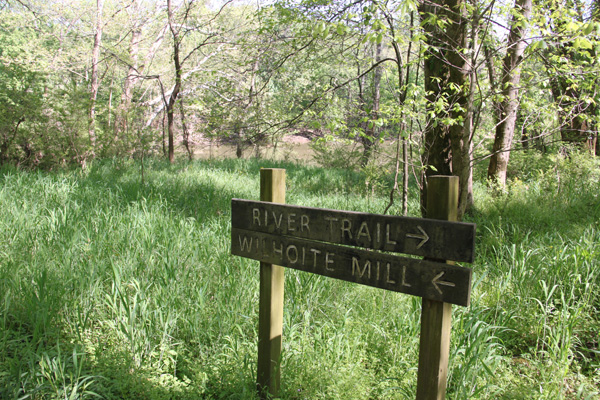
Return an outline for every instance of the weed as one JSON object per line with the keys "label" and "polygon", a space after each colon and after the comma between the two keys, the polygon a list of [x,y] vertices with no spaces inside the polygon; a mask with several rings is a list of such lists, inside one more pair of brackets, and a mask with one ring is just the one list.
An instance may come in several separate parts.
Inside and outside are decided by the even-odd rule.
{"label": "weed", "polygon": [[[95,162],[87,171],[33,172],[4,167],[0,174],[0,398],[79,398],[138,399],[255,398],[258,264],[229,254],[231,197],[258,199],[260,167],[287,168],[289,204],[380,213],[386,207],[391,182],[382,171],[322,168],[259,160],[202,161],[170,165],[162,160],[146,159],[142,183],[138,165],[124,158]],[[534,159],[537,170],[515,176],[504,194],[494,195],[482,184],[475,184],[476,211],[466,217],[479,225],[471,307],[453,311],[448,399],[542,399],[593,398],[598,396],[599,349],[598,344],[600,297],[596,287],[600,276],[600,240],[599,173],[587,173],[590,160]],[[417,298],[333,280],[303,272],[287,270],[282,364],[282,397],[290,399],[372,398],[393,399],[415,398],[421,303]],[[412,184],[409,213],[419,217],[418,187]],[[365,191],[366,176],[376,178]]]}

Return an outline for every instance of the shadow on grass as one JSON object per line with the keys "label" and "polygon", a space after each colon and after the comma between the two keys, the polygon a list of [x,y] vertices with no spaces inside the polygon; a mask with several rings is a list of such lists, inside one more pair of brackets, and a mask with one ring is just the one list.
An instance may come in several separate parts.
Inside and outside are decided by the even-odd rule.
{"label": "shadow on grass", "polygon": [[576,240],[580,238],[584,231],[590,227],[600,227],[600,187],[582,187],[565,193],[554,192],[545,190],[533,191],[522,190],[514,194],[503,194],[492,200],[483,208],[478,207],[465,218],[479,225],[478,234],[485,234],[485,230],[481,228],[494,226],[504,232],[507,239],[510,243],[517,243],[537,237],[543,237],[549,235]]}
{"label": "shadow on grass", "polygon": [[[79,300],[72,294],[78,272],[68,265],[52,265],[63,261],[59,253],[80,240],[78,229],[89,222],[81,213],[91,213],[102,207],[100,218],[109,218],[124,212],[129,206],[146,207],[151,212],[165,212],[175,219],[193,218],[199,226],[217,221],[221,229],[226,229],[231,198],[259,198],[259,168],[286,168],[291,185],[315,194],[322,194],[343,186],[340,182],[351,177],[356,183],[361,179],[360,174],[336,170],[325,170],[286,163],[252,160],[231,160],[170,164],[160,160],[147,160],[143,178],[139,163],[126,160],[103,160],[95,163],[85,172],[75,170],[49,173],[39,172],[24,172],[9,168],[0,169],[0,183],[9,174],[22,174],[21,183],[33,188],[22,193],[29,203],[38,201],[43,204],[40,216],[62,207],[82,219],[56,233],[67,236],[59,239],[61,247],[48,247],[44,260],[36,261],[33,271],[20,271],[22,282],[12,282],[11,297],[4,309],[11,318],[0,333],[0,351],[8,349],[1,339],[10,335],[28,338],[29,345],[13,344],[10,353],[0,354],[0,384],[4,381],[17,391],[26,386],[27,391],[52,392],[44,377],[37,380],[42,383],[22,382],[29,377],[39,377],[40,366],[34,360],[43,354],[55,353],[58,346],[67,355],[53,359],[59,363],[65,364],[73,347],[83,345],[72,336],[77,312],[67,310]],[[123,349],[124,343],[108,343],[117,336],[110,334],[99,339],[93,334],[86,350],[94,354],[94,365],[87,364],[83,373],[89,376],[103,376],[94,381],[98,391],[110,398],[177,398],[222,397],[253,398],[253,379],[247,376],[243,379],[223,379],[217,376],[200,376],[203,366],[191,368],[187,377],[180,371],[169,375],[163,368],[144,365],[143,369],[134,368],[128,352]],[[36,191],[53,190],[52,183],[58,183],[61,194],[36,197]],[[79,257],[84,252],[75,249],[74,261],[78,263],[82,274],[87,274],[85,261]],[[15,372],[2,377],[2,364],[17,363]],[[110,288],[112,277],[108,269],[101,278],[103,284]],[[36,280],[36,273],[56,269],[58,275],[45,275]],[[27,282],[32,282],[24,291],[17,288]],[[23,298],[31,300],[26,305],[20,302]],[[45,239],[44,248],[54,239]],[[120,318],[107,312],[110,319]],[[62,223],[70,224],[71,218]]]}
{"label": "shadow on grass", "polygon": [[82,202],[101,195],[105,189],[119,194],[123,206],[143,199],[149,202],[158,201],[165,202],[170,210],[181,214],[185,217],[193,217],[200,221],[216,216],[229,213],[231,198],[259,199],[259,177],[261,168],[285,168],[287,173],[287,186],[290,194],[301,192],[308,195],[325,195],[332,192],[359,193],[364,189],[365,176],[362,172],[329,169],[264,160],[230,160],[223,160],[184,162],[173,164],[160,160],[147,160],[143,179],[139,162],[116,160],[107,160],[98,162],[91,167],[90,171],[81,178],[80,183],[85,187],[90,188],[86,195],[81,197]]}

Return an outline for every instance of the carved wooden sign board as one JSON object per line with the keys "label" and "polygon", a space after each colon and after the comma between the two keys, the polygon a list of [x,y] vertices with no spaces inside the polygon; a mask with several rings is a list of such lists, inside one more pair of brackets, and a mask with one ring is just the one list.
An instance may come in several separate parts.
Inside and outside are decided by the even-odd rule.
{"label": "carved wooden sign board", "polygon": [[[435,261],[448,260],[473,263],[474,257],[475,224],[465,223],[313,208],[266,202],[232,199],[232,236],[231,251],[234,255],[339,279],[452,304],[468,306],[470,298],[472,269]],[[403,253],[427,258],[426,260],[399,256],[391,253]]]}

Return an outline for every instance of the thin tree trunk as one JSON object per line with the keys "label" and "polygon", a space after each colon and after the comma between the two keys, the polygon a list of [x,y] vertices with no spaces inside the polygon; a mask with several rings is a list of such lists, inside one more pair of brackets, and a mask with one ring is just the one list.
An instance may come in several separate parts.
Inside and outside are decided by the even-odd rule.
{"label": "thin tree trunk", "polygon": [[111,76],[111,80],[109,88],[109,92],[108,111],[108,123],[107,125],[109,129],[110,129],[112,122],[112,111],[113,93],[114,73]]}
{"label": "thin tree trunk", "polygon": [[2,142],[0,144],[0,167],[9,161],[9,157],[8,152],[11,146],[15,139],[16,139],[19,127],[25,120],[25,117],[22,116],[17,122],[14,128],[11,136],[4,134]]}
{"label": "thin tree trunk", "polygon": [[181,87],[181,67],[179,51],[180,51],[179,33],[174,26],[173,15],[171,4],[171,0],[167,0],[167,8],[169,25],[173,38],[173,57],[175,72],[175,84],[167,105],[167,121],[168,143],[168,159],[170,163],[174,163],[174,138],[175,134],[174,119],[174,109]]}
{"label": "thin tree trunk", "polygon": [[[410,144],[412,137],[412,120],[409,128],[408,139],[403,136],[403,174],[402,197],[402,215],[408,215],[409,174],[409,156],[413,153]],[[400,100],[402,108],[401,115],[401,120],[404,121],[404,108],[408,92],[408,85],[410,77],[410,63],[413,38],[414,12],[411,12],[410,17],[410,39],[407,52],[407,66],[405,86],[402,92]],[[395,43],[394,49],[397,54],[400,52],[396,41]],[[418,64],[416,73],[415,82],[418,82],[418,71],[419,67]],[[401,122],[401,126],[406,130],[406,124]],[[402,81],[402,76],[399,74],[399,85]]]}
{"label": "thin tree trunk", "polygon": [[165,123],[166,114],[164,113],[163,112],[162,121],[162,146],[163,156],[167,157],[167,149],[165,141],[166,137],[165,134],[166,130]]}
{"label": "thin tree trunk", "polygon": [[490,159],[488,170],[488,178],[502,188],[506,185],[506,176],[512,143],[514,136],[519,105],[518,94],[520,82],[521,62],[526,46],[524,39],[526,25],[522,22],[528,20],[532,9],[532,0],[515,0],[515,7],[517,11],[513,16],[510,32],[507,41],[507,53],[503,60],[503,68],[501,80],[502,95],[503,99],[501,103],[497,105],[498,110],[496,132],[492,155]]}
{"label": "thin tree trunk", "polygon": [[142,33],[138,15],[139,9],[139,0],[134,0],[133,9],[133,24],[129,49],[129,55],[130,63],[128,68],[128,72],[123,84],[123,90],[121,98],[121,102],[117,110],[114,133],[115,132],[114,141],[118,141],[121,136],[128,131],[129,125],[128,117],[132,102],[132,96],[133,88],[138,79],[138,63],[139,45]]}
{"label": "thin tree trunk", "polygon": [[97,0],[96,15],[96,22],[92,55],[91,76],[90,101],[88,130],[91,149],[90,155],[94,158],[96,150],[96,144],[97,140],[95,126],[95,111],[97,96],[99,89],[99,83],[98,70],[100,55],[100,51],[103,28],[102,16],[104,0]]}
{"label": "thin tree trunk", "polygon": [[[478,13],[472,18],[471,29],[471,56],[470,60],[463,68],[462,72],[468,80],[469,86],[468,95],[465,107],[466,109],[460,137],[451,136],[451,143],[453,155],[453,174],[459,177],[459,200],[458,217],[462,218],[466,211],[471,208],[474,202],[473,195],[473,171],[472,167],[473,153],[474,119],[475,106],[476,72],[474,67],[479,50],[477,47],[478,42],[479,20]],[[457,158],[455,154],[461,155]]]}
{"label": "thin tree trunk", "polygon": [[[248,102],[243,107],[239,119],[235,122],[233,127],[236,139],[236,157],[242,159],[244,147],[244,125],[246,124],[249,116],[249,112],[254,103],[256,95],[256,76],[259,66],[259,58],[257,57],[253,63],[250,78],[250,83],[248,91]],[[259,151],[257,147],[257,155]]]}
{"label": "thin tree trunk", "polygon": [[182,125],[183,137],[183,143],[185,147],[188,154],[189,161],[193,161],[193,149],[191,146],[190,141],[190,137],[188,128],[186,122],[184,106],[183,101],[183,97],[180,101],[180,113]]}
{"label": "thin tree trunk", "polygon": [[[561,135],[561,140],[566,143],[575,144],[593,153],[593,129],[588,123],[589,117],[595,117],[595,106],[586,102],[583,98],[595,96],[583,85],[574,85],[572,79],[572,73],[577,72],[582,80],[595,79],[591,76],[585,78],[591,71],[581,63],[580,54],[581,49],[577,49],[570,40],[562,40],[544,50],[543,59],[546,64],[552,95],[558,109],[557,113]],[[562,13],[563,2],[551,2],[548,6],[550,13]],[[597,0],[592,5],[592,17],[589,23],[598,22],[599,18]],[[554,31],[561,31],[570,23],[565,20],[557,19]],[[579,10],[584,8],[582,0],[576,0],[571,6]],[[581,12],[573,16],[583,24],[584,16]],[[552,60],[553,57],[559,57],[560,70],[556,70],[556,60]],[[569,152],[569,147],[563,147],[563,151]],[[562,71],[566,66],[571,71]]]}
{"label": "thin tree trunk", "polygon": [[[406,69],[406,81],[403,75],[403,59],[401,50],[395,38],[394,20],[388,12],[385,16],[391,31],[391,36],[393,37],[392,44],[396,58],[396,62],[398,79],[398,87],[401,89],[398,101],[400,108],[401,106],[400,117],[399,132],[397,141],[396,154],[394,185],[390,193],[390,200],[384,212],[385,215],[394,202],[394,194],[398,189],[398,180],[400,164],[400,153],[402,150],[402,162],[403,166],[402,185],[402,215],[406,216],[408,212],[408,196],[409,144],[405,136],[406,130],[406,125],[404,122],[404,110],[405,102],[407,97],[408,85],[410,77],[410,59],[412,47],[412,28],[410,31],[410,39],[407,52]],[[410,27],[413,28],[414,18],[414,13],[410,13]]]}
{"label": "thin tree trunk", "polygon": [[[361,62],[357,61],[357,73],[360,77],[356,80],[358,87],[358,103],[359,109],[362,113],[366,108],[365,91],[365,87],[366,75],[363,76],[360,63]],[[365,140],[364,136],[367,130],[367,124],[364,122],[358,122],[358,127],[364,134],[358,138],[364,146],[364,142]],[[362,120],[363,115],[359,115],[359,120]],[[358,53],[356,56],[358,60]]]}
{"label": "thin tree trunk", "polygon": [[[488,44],[484,42],[483,47],[486,67],[488,72],[488,76],[490,88],[497,88],[497,78],[496,69],[494,65],[494,56]],[[500,106],[500,102],[492,102],[493,115],[494,119],[496,125],[500,120],[500,112],[499,108]]]}
{"label": "thin tree trunk", "polygon": [[405,216],[408,214],[408,198],[409,176],[409,166],[408,147],[408,143],[407,139],[403,137],[402,140],[403,164],[402,193],[402,215]]}
{"label": "thin tree trunk", "polygon": [[[363,139],[363,155],[361,163],[363,167],[367,165],[371,158],[376,141],[376,135],[377,129],[374,122],[379,118],[380,100],[380,85],[383,71],[381,66],[377,66],[374,71],[373,82],[373,101],[370,118],[365,130],[365,136]],[[383,45],[381,41],[375,44],[375,62],[378,63],[381,61]]]}

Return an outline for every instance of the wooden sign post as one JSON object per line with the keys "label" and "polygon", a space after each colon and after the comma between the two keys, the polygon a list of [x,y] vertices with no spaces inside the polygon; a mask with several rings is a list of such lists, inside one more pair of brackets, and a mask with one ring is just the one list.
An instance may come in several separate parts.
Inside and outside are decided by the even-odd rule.
{"label": "wooden sign post", "polygon": [[[258,342],[257,388],[261,398],[275,397],[279,391],[280,383],[280,360],[282,340],[283,309],[284,293],[284,268],[275,264],[261,262],[260,267],[259,321]],[[277,203],[285,203],[285,169],[260,169],[260,195],[261,201]]]}
{"label": "wooden sign post", "polygon": [[[421,327],[416,400],[445,400],[450,342],[451,318],[451,304],[423,298],[422,303]],[[429,176],[427,184],[428,184],[426,208],[428,218],[452,221],[457,221],[459,178],[455,176]]]}
{"label": "wooden sign post", "polygon": [[[427,219],[392,216],[276,204],[285,202],[285,170],[264,168],[261,172],[261,201],[232,199],[232,254],[260,261],[259,346],[257,384],[261,398],[278,396],[279,387],[283,308],[283,266],[388,290],[415,295],[423,298],[417,395],[417,400],[442,400],[445,396],[449,349],[451,304],[468,306],[470,298],[472,269],[458,266],[447,260],[473,262],[474,254],[475,224],[455,222],[458,198],[458,178],[442,176],[429,177],[428,186]],[[392,252],[422,256],[426,259],[417,259],[388,254]]]}

